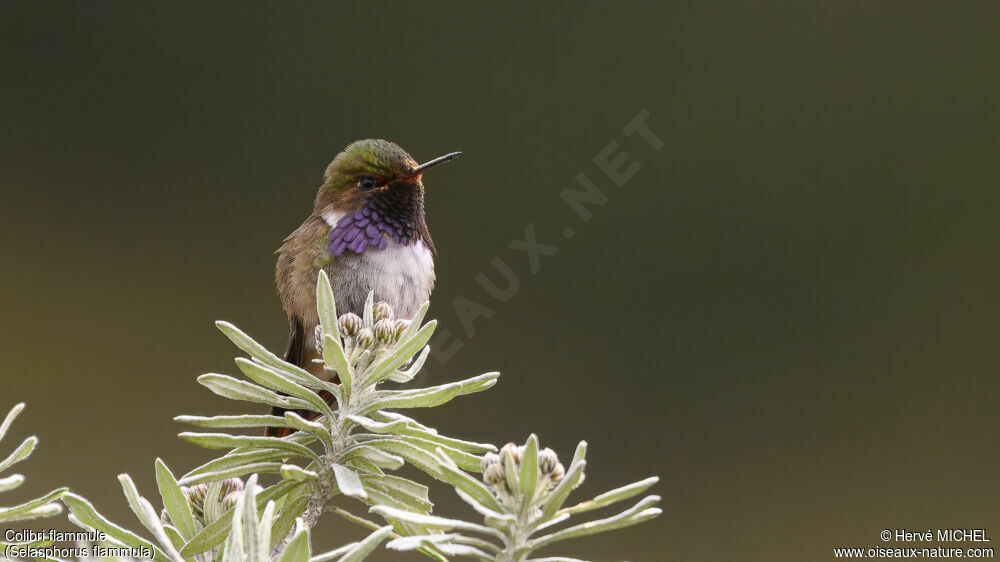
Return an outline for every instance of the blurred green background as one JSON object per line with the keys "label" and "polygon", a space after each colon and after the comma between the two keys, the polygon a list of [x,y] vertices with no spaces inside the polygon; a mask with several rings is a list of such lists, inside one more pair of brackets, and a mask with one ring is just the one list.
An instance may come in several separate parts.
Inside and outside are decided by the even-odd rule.
{"label": "blurred green background", "polygon": [[[426,177],[428,221],[438,249],[438,281],[431,314],[465,344],[450,362],[430,368],[435,382],[501,369],[497,387],[426,413],[423,419],[447,432],[499,444],[535,433],[567,458],[580,438],[590,442],[591,466],[579,499],[652,474],[661,475],[664,516],[638,527],[567,544],[563,554],[602,560],[829,560],[834,546],[875,546],[882,528],[974,527],[1000,538],[998,422],[1000,132],[1000,11],[994,3],[825,2],[814,5],[735,3],[476,5],[367,2],[341,5],[274,3],[5,5],[1,19],[3,132],[0,141],[2,411],[22,399],[30,405],[14,434],[38,433],[42,445],[29,462],[27,494],[66,483],[133,527],[115,475],[129,471],[152,494],[152,460],[159,455],[180,473],[209,456],[177,439],[172,416],[236,410],[195,383],[198,373],[234,371],[235,350],[211,323],[226,318],[280,351],[287,327],[273,288],[274,250],[308,213],[325,165],[349,141],[370,136],[394,140],[420,160],[458,149],[466,155]],[[498,256],[520,276],[520,291],[510,302],[496,303],[474,280]],[[609,196],[583,223],[558,196],[583,171]],[[620,190],[603,177],[592,159],[612,140],[643,168]],[[539,241],[560,247],[532,276],[525,254],[506,247],[533,222]],[[451,302],[459,294],[496,311],[467,338]],[[644,107],[665,147],[658,152],[620,129]],[[447,489],[437,489],[437,513],[471,515]],[[338,520],[321,533],[330,545],[359,532]],[[383,552],[375,560],[410,560]]]}

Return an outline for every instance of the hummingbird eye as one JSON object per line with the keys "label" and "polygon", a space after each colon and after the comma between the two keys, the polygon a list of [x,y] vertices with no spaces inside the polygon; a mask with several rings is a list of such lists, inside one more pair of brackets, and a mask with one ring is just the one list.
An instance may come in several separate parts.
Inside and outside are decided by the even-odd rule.
{"label": "hummingbird eye", "polygon": [[365,176],[360,179],[359,184],[359,188],[365,190],[369,190],[375,187],[376,183],[375,179],[371,177]]}

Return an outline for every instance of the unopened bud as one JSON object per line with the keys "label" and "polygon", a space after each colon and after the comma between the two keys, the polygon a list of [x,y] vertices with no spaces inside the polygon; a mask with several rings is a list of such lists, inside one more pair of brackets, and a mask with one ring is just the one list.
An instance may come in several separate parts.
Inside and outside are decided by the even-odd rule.
{"label": "unopened bud", "polygon": [[242,494],[242,491],[234,491],[234,492],[227,494],[224,498],[222,502],[223,506],[226,510],[233,508],[236,504],[239,498]]}
{"label": "unopened bud", "polygon": [[483,479],[485,483],[495,488],[502,488],[505,484],[505,475],[504,470],[499,463],[495,463],[488,466],[483,475]]}
{"label": "unopened bud", "polygon": [[242,492],[244,488],[244,484],[242,480],[234,477],[226,479],[222,484],[222,495],[228,494],[234,492]]}
{"label": "unopened bud", "polygon": [[353,313],[347,313],[339,317],[338,325],[341,335],[348,337],[352,337],[358,334],[361,330],[363,326],[363,321],[359,316]]}
{"label": "unopened bud", "polygon": [[373,347],[376,340],[373,331],[368,328],[363,328],[357,335],[355,339],[356,344],[362,348],[369,349]]}
{"label": "unopened bud", "polygon": [[520,464],[523,453],[523,448],[512,442],[506,445],[501,449],[500,454],[501,459],[505,467],[506,459],[505,451],[509,451],[511,457],[516,465]]}
{"label": "unopened bud", "polygon": [[390,305],[386,301],[381,301],[374,306],[373,313],[373,320],[377,322],[382,319],[393,320],[393,311]]}
{"label": "unopened bud", "polygon": [[410,325],[410,321],[403,319],[398,319],[394,321],[394,338],[398,339],[402,334]]}
{"label": "unopened bud", "polygon": [[394,322],[384,317],[376,322],[373,328],[374,336],[378,342],[387,345],[395,340]]}
{"label": "unopened bud", "polygon": [[487,453],[483,455],[481,463],[482,472],[486,472],[490,465],[500,465],[501,460],[498,454],[492,453]]}
{"label": "unopened bud", "polygon": [[556,453],[551,448],[545,448],[538,452],[538,465],[542,474],[551,474],[559,463]]}

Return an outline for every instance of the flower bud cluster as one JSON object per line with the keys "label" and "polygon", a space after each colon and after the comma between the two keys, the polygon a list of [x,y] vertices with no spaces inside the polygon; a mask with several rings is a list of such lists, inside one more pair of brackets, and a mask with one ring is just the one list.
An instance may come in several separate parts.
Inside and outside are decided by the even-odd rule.
{"label": "flower bud cluster", "polygon": [[[482,477],[484,482],[498,500],[505,506],[513,511],[519,510],[524,500],[518,480],[521,473],[525,447],[509,443],[500,449],[499,454],[487,453],[482,457]],[[565,470],[553,449],[545,448],[537,452],[538,478],[534,497],[526,500],[533,501],[546,495],[561,481],[565,474]],[[513,462],[512,470],[508,470],[508,462]]]}
{"label": "flower bud cluster", "polygon": [[409,320],[395,319],[393,311],[389,304],[384,301],[374,304],[372,324],[367,325],[361,317],[353,313],[342,314],[338,320],[338,327],[341,335],[345,341],[345,347],[355,351],[371,350],[381,347],[389,347],[395,344],[404,330],[409,324]]}

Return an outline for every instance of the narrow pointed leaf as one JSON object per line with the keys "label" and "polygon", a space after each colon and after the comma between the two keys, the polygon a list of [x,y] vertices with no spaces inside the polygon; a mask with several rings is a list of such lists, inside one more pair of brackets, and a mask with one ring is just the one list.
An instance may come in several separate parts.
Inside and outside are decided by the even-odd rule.
{"label": "narrow pointed leaf", "polygon": [[249,446],[254,447],[263,447],[284,450],[296,455],[316,460],[320,460],[313,451],[306,447],[282,438],[244,435],[233,435],[218,433],[205,433],[183,432],[178,437],[203,447],[214,449],[232,448]]}
{"label": "narrow pointed leaf", "polygon": [[[38,518],[40,513],[48,512],[44,509],[40,510],[61,497],[68,492],[68,488],[63,487],[52,491],[38,498],[28,501],[16,506],[0,509],[0,522],[15,521],[26,519]],[[58,510],[52,514],[58,514]]]}
{"label": "narrow pointed leaf", "polygon": [[302,526],[296,532],[287,545],[280,559],[280,562],[301,562],[308,561],[311,556],[310,534],[308,527]]}
{"label": "narrow pointed leaf", "polygon": [[339,559],[339,562],[359,562],[363,560],[383,542],[389,537],[393,530],[391,524],[377,530],[361,541]]}
{"label": "narrow pointed leaf", "polygon": [[601,508],[611,504],[631,498],[643,492],[658,482],[659,477],[651,477],[641,481],[606,492],[597,496],[590,501],[584,502],[562,510],[563,513],[574,514],[589,511]]}
{"label": "narrow pointed leaf", "polygon": [[340,339],[338,321],[338,314],[334,295],[330,281],[326,271],[321,269],[318,275],[316,291],[316,295],[317,311],[324,336],[329,336],[335,339],[339,343]]}
{"label": "narrow pointed leaf", "polygon": [[280,416],[264,415],[224,415],[208,417],[187,415],[183,415],[174,417],[174,421],[205,428],[237,428],[260,427],[288,427],[284,418]]}
{"label": "narrow pointed leaf", "polygon": [[288,395],[305,401],[311,405],[311,409],[332,418],[333,416],[328,404],[313,391],[285,377],[278,372],[267,367],[243,358],[237,358],[236,363],[245,375],[259,384]]}
{"label": "narrow pointed leaf", "polygon": [[531,434],[525,445],[524,451],[521,462],[520,479],[520,483],[522,495],[528,500],[525,504],[530,506],[531,501],[535,494],[536,485],[538,480],[538,439],[535,434]]}
{"label": "narrow pointed leaf", "polygon": [[347,400],[353,391],[353,384],[354,374],[343,348],[339,340],[328,335],[324,337],[323,356],[325,364],[336,372],[340,379],[344,394],[343,399]]}
{"label": "narrow pointed leaf", "polygon": [[158,458],[155,462],[155,471],[158,488],[165,508],[173,524],[185,539],[190,540],[196,534],[196,529],[192,511],[186,497],[172,473],[162,460]]}
{"label": "narrow pointed leaf", "polygon": [[275,392],[249,382],[225,375],[211,373],[199,376],[198,382],[219,396],[235,400],[247,401],[282,407],[286,409],[302,409],[313,410],[312,405],[301,399],[288,396],[283,396]]}
{"label": "narrow pointed leaf", "polygon": [[398,344],[391,349],[389,354],[382,357],[366,376],[365,381],[365,387],[376,384],[384,379],[409,360],[424,347],[436,328],[437,321],[431,321],[425,325],[412,337]]}
{"label": "narrow pointed leaf", "polygon": [[659,501],[659,496],[648,496],[629,509],[617,515],[603,519],[587,522],[560,530],[546,536],[531,540],[531,550],[535,550],[558,541],[576,537],[580,537],[629,526],[640,523],[659,515],[660,509],[649,507]]}
{"label": "narrow pointed leaf", "polygon": [[343,494],[362,499],[368,497],[357,473],[351,468],[335,463],[332,466],[338,487]]}
{"label": "narrow pointed leaf", "polygon": [[299,382],[303,384],[310,379],[314,379],[319,382],[311,373],[299,367],[284,361],[251,338],[231,323],[219,320],[216,325],[235,345],[262,363],[276,369],[293,373],[299,377]]}
{"label": "narrow pointed leaf", "polygon": [[37,437],[33,436],[27,438],[7,457],[2,461],[0,461],[0,472],[21,461],[28,457],[32,452],[38,441]]}
{"label": "narrow pointed leaf", "polygon": [[127,530],[111,522],[98,513],[91,503],[81,496],[71,493],[66,493],[61,500],[69,506],[77,520],[86,527],[93,528],[106,534],[110,537],[130,547],[137,548],[145,547],[152,550],[155,559],[166,560],[170,559],[158,547]]}
{"label": "narrow pointed leaf", "polygon": [[11,425],[16,418],[26,407],[25,403],[22,402],[15,405],[8,413],[0,426],[0,441],[4,438]]}

